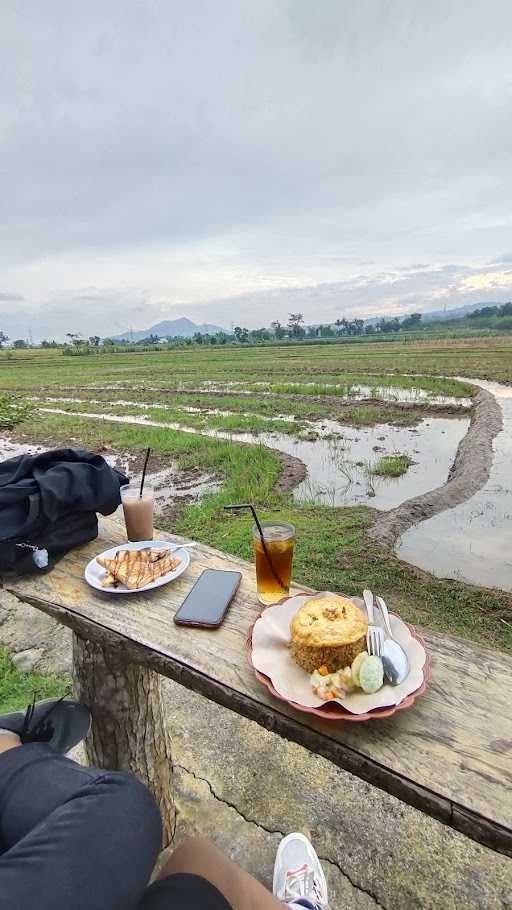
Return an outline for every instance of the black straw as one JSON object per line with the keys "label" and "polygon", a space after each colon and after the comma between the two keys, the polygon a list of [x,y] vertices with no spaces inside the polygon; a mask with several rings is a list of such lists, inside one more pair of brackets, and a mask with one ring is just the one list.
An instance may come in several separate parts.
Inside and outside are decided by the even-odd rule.
{"label": "black straw", "polygon": [[151,449],[149,446],[146,452],[146,454],[144,463],[143,468],[141,481],[140,488],[139,497],[142,498],[142,495],[144,486],[147,467],[150,455]]}
{"label": "black straw", "polygon": [[243,504],[235,504],[225,505],[223,509],[236,511],[245,510],[250,510],[253,517],[259,533],[264,553],[273,575],[282,589],[287,590],[274,566],[265,542],[263,530],[253,505],[249,503]]}

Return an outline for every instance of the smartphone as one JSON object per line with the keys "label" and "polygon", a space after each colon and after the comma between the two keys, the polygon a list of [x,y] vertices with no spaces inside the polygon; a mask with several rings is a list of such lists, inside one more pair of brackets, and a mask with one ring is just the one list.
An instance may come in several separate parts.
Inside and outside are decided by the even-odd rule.
{"label": "smartphone", "polygon": [[205,569],[199,577],[175,615],[174,620],[176,624],[208,628],[216,628],[220,626],[240,584],[242,576],[240,572],[221,570]]}

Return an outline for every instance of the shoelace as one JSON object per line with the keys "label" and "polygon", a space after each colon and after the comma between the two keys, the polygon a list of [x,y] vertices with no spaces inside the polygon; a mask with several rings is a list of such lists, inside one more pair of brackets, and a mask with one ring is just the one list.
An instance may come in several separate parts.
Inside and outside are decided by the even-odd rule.
{"label": "shoelace", "polygon": [[48,719],[52,713],[67,696],[63,696],[49,708],[45,714],[40,718],[35,726],[31,729],[31,724],[34,716],[36,704],[36,696],[34,692],[32,703],[28,705],[21,730],[19,736],[22,743],[37,741],[40,742],[48,742],[53,735],[54,731],[53,724]]}
{"label": "shoelace", "polygon": [[313,870],[305,863],[303,866],[296,870],[291,870],[287,872],[285,883],[285,892],[284,901],[287,903],[298,899],[302,897],[310,899],[316,904],[323,906],[322,894],[320,885],[315,878]]}

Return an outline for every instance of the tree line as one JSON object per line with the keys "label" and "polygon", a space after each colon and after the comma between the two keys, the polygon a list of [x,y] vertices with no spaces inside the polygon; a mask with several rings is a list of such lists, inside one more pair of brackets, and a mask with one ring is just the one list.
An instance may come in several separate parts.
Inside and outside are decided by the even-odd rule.
{"label": "tree line", "polygon": [[[422,322],[422,313],[413,313],[404,317],[384,318],[367,322],[359,318],[349,319],[342,317],[331,323],[305,326],[303,313],[290,313],[287,324],[282,324],[279,319],[272,320],[270,327],[251,329],[237,325],[230,332],[222,330],[211,334],[196,332],[192,337],[168,336],[164,339],[152,333],[135,342],[120,341],[95,335],[84,338],[77,332],[66,332],[65,353],[79,354],[103,350],[142,349],[167,343],[176,346],[244,344],[255,344],[264,342],[324,338],[365,336],[427,330],[432,327],[471,321],[498,320],[504,317],[512,317],[512,301],[499,305],[490,305],[479,308],[459,319],[440,322]],[[41,343],[42,348],[60,348],[64,345],[54,340],[44,339]],[[30,348],[31,344],[23,339],[15,339],[11,346],[18,349]],[[9,336],[0,330],[0,349],[9,341]]]}

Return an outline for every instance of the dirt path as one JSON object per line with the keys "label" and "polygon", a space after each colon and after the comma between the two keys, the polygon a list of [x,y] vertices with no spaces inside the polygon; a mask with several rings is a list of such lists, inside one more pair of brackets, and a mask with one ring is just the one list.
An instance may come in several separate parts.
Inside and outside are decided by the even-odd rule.
{"label": "dirt path", "polygon": [[306,465],[298,458],[277,449],[271,449],[278,457],[281,463],[282,469],[280,476],[273,488],[274,493],[282,493],[291,491],[306,479],[307,472]]}

